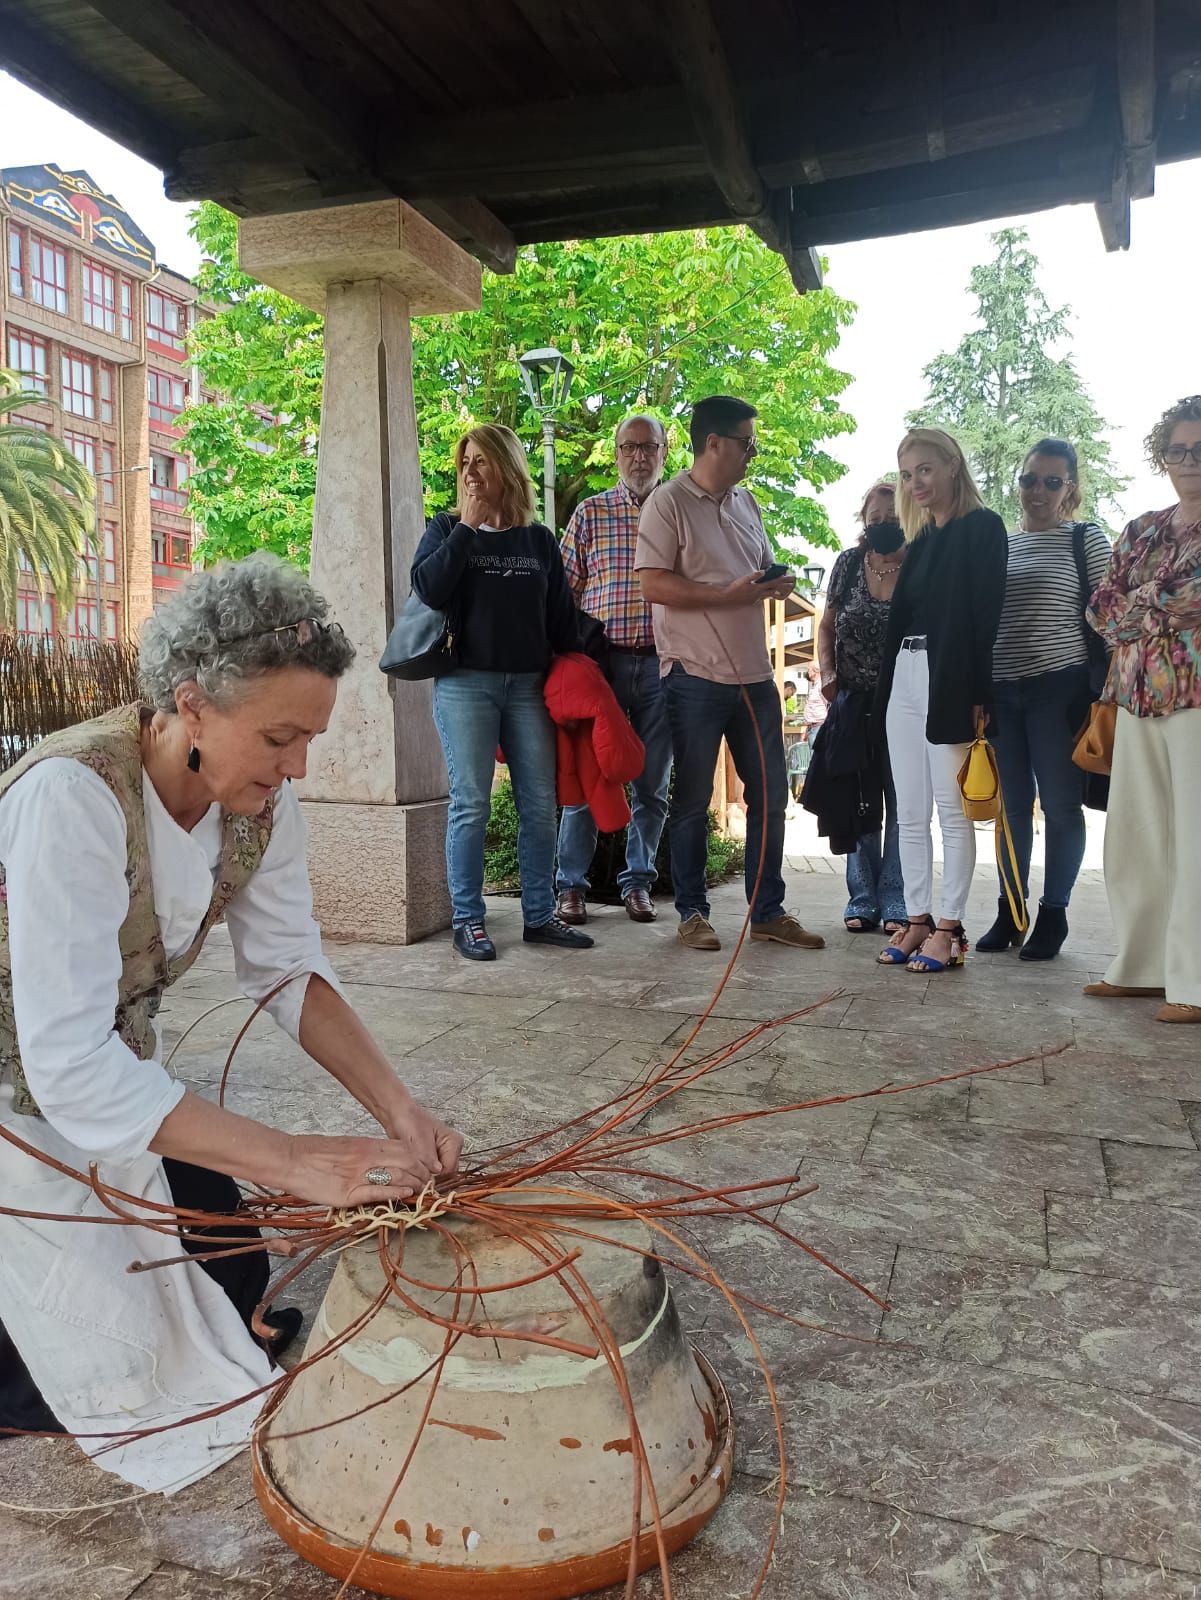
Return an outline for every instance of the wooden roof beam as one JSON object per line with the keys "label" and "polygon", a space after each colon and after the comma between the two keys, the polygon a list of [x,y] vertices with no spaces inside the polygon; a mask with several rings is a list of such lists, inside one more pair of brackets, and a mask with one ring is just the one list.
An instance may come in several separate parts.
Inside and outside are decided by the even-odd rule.
{"label": "wooden roof beam", "polygon": [[1110,194],[1095,205],[1106,251],[1127,250],[1131,242],[1131,200],[1153,195],[1156,153],[1155,132],[1156,87],[1156,0],[1117,0],[1116,41],[1117,87],[1121,145],[1114,164],[1114,172]]}

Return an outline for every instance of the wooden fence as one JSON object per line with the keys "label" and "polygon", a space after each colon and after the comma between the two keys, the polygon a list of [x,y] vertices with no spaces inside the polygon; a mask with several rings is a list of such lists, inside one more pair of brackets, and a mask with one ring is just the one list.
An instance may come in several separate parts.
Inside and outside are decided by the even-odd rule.
{"label": "wooden fence", "polygon": [[124,642],[72,641],[69,648],[62,640],[0,633],[0,772],[10,767],[46,735],[138,699],[136,646]]}

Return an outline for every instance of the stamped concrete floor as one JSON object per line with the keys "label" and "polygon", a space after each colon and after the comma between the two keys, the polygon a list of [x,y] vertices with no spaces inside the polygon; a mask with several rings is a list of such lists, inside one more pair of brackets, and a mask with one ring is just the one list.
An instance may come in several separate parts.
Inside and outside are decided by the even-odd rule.
{"label": "stamped concrete floor", "polygon": [[[1037,968],[1010,956],[972,957],[966,971],[928,980],[873,965],[880,938],[843,932],[841,879],[826,863],[796,855],[789,899],[829,941],[817,955],[749,945],[703,1036],[716,1044],[837,990],[837,998],[801,1022],[776,1031],[686,1102],[690,1116],[877,1088],[1066,1045],[1068,1051],[980,1078],[781,1117],[661,1153],[664,1171],[750,1179],[796,1172],[820,1186],[794,1209],[793,1226],[888,1302],[886,1312],[815,1264],[741,1226],[712,1235],[715,1260],[732,1283],[836,1332],[816,1333],[758,1319],[782,1398],[790,1466],[786,1522],[766,1594],[791,1600],[976,1600],[1181,1600],[1201,1594],[1201,1033],[1154,1023],[1152,1003],[1085,1001],[1079,986],[1103,968],[1112,939],[1098,873],[1087,871],[1077,893],[1070,943],[1058,962]],[[709,999],[725,958],[682,951],[669,910],[655,927],[634,927],[614,908],[594,915],[595,951],[574,955],[523,948],[515,902],[497,901],[490,918],[503,958],[489,967],[453,960],[442,937],[407,950],[344,945],[332,952],[349,991],[415,1091],[485,1148],[598,1103],[682,1040]],[[291,1555],[259,1518],[244,1458],[176,1497],[119,1504],[126,1487],[86,1463],[68,1442],[0,1444],[0,1595],[43,1600],[329,1600],[338,1585]],[[672,1568],[681,1600],[725,1600],[748,1593],[770,1519],[775,1473],[769,1419],[747,1344],[727,1314],[683,1285],[677,1291],[686,1328],[727,1379],[738,1419],[737,1478],[716,1520]],[[239,1060],[229,1103],[295,1130],[349,1131],[370,1126],[341,1091],[260,1020]],[[228,947],[220,935],[165,1008],[171,1037],[233,988]],[[199,1090],[212,1093],[240,1011],[231,1007],[202,1023],[179,1054],[180,1072]],[[737,889],[716,893],[714,922],[730,942],[741,914]],[[991,916],[992,885],[980,872],[969,923],[978,933]]]}

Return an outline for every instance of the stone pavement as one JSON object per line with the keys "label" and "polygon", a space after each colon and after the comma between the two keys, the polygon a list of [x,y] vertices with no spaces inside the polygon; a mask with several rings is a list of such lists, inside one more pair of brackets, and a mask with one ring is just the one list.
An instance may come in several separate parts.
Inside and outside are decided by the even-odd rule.
{"label": "stone pavement", "polygon": [[[795,850],[789,902],[829,938],[821,954],[748,945],[703,1037],[713,1045],[837,990],[839,997],[801,1022],[772,1032],[672,1114],[690,1117],[906,1082],[1067,1044],[1068,1052],[976,1079],[782,1117],[661,1151],[662,1170],[732,1180],[797,1173],[821,1186],[793,1209],[792,1226],[890,1303],[886,1313],[824,1269],[744,1225],[711,1234],[715,1261],[731,1282],[835,1333],[758,1320],[782,1399],[790,1465],[786,1524],[766,1594],[788,1600],[1123,1600],[1201,1597],[1201,1045],[1197,1031],[1155,1024],[1152,1003],[1084,1001],[1079,986],[1104,967],[1111,936],[1098,872],[1087,870],[1077,893],[1070,945],[1050,967],[1021,966],[1013,955],[971,958],[966,971],[925,979],[873,965],[880,939],[841,930],[842,881],[804,847]],[[417,1094],[487,1147],[596,1104],[682,1040],[709,999],[725,959],[678,948],[670,909],[654,927],[633,927],[617,908],[595,914],[596,950],[576,955],[522,947],[516,902],[500,900],[489,915],[502,958],[490,967],[452,960],[445,937],[406,949],[342,945],[332,951],[349,992]],[[0,1595],[45,1600],[330,1600],[338,1585],[294,1558],[259,1519],[243,1460],[176,1497],[105,1506],[129,1492],[62,1443],[22,1441],[0,1447]],[[684,1326],[726,1378],[738,1423],[737,1477],[722,1511],[672,1569],[680,1600],[728,1600],[749,1593],[775,1493],[769,1418],[747,1345],[724,1309],[678,1284]],[[229,1103],[294,1130],[367,1131],[366,1117],[262,1019],[239,1057]],[[219,936],[164,1010],[170,1037],[233,988],[228,947]],[[233,1006],[202,1023],[179,1054],[180,1072],[199,1089],[212,1090],[241,1012]],[[730,886],[715,893],[715,924],[728,942],[737,931],[741,894]],[[991,918],[994,884],[979,872],[968,927],[979,933]]]}

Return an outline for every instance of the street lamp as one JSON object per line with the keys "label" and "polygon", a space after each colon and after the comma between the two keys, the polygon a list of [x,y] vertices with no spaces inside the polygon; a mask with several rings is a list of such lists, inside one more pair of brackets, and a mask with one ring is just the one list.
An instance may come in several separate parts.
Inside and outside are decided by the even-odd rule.
{"label": "street lamp", "polygon": [[101,573],[104,556],[102,491],[100,482],[123,476],[133,475],[151,470],[151,464],[147,463],[125,469],[116,469],[104,472],[94,473],[94,541],[96,568],[95,585],[97,613],[95,638],[102,642],[104,635],[104,617]]}
{"label": "street lamp", "polygon": [[553,533],[555,516],[555,454],[553,413],[566,403],[574,371],[573,364],[556,348],[548,347],[528,352],[520,357],[518,363],[526,392],[531,404],[541,417],[544,449],[544,520]]}
{"label": "street lamp", "polygon": [[806,566],[803,570],[804,581],[815,595],[819,591],[825,576],[825,570],[823,566],[814,564]]}

